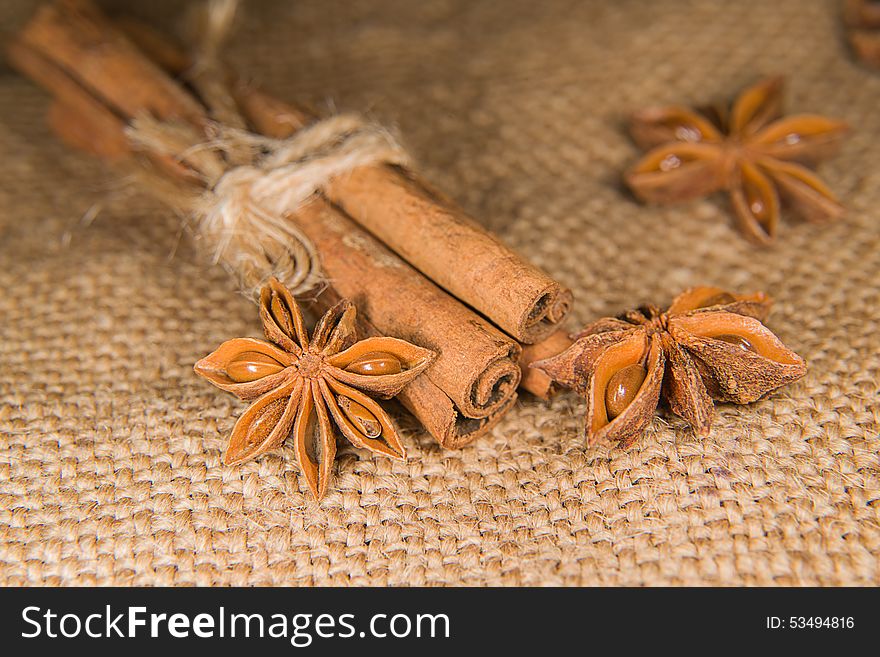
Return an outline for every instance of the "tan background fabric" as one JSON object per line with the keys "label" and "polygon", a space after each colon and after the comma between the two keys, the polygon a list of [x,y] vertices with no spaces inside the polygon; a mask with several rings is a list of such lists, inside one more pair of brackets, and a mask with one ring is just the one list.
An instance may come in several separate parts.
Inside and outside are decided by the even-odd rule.
{"label": "tan background fabric", "polygon": [[[510,243],[575,290],[577,301],[571,326],[648,301],[662,303],[692,284],[713,284],[744,291],[764,289],[779,300],[768,325],[811,364],[806,379],[750,407],[718,405],[716,426],[707,438],[696,439],[679,419],[659,416],[635,449],[585,448],[580,437],[582,403],[569,393],[548,404],[525,397],[492,434],[460,452],[442,451],[409,419],[401,419],[410,456],[404,464],[373,458],[347,445],[340,450],[334,491],[319,505],[309,499],[289,449],[237,468],[220,464],[225,437],[244,405],[192,375],[191,364],[227,337],[260,334],[254,306],[236,294],[225,272],[198,262],[171,214],[142,196],[129,194],[102,166],[59,145],[43,125],[46,95],[5,68],[0,71],[0,538],[0,584],[376,585],[705,584],[727,585],[880,584],[880,438],[878,434],[880,358],[880,75],[854,64],[842,42],[836,1],[549,2],[269,1],[251,2],[228,57],[279,95],[343,109],[366,109],[377,119],[397,124],[426,175]],[[736,235],[723,197],[660,209],[638,206],[621,188],[618,175],[639,154],[621,128],[626,112],[653,103],[711,101],[775,71],[790,76],[788,107],[847,119],[857,129],[839,157],[822,166],[822,176],[846,201],[851,213],[837,225],[813,226],[785,217],[777,247],[757,250]],[[142,3],[128,10],[170,28],[177,3]],[[33,2],[3,2],[0,26],[11,31],[31,13]]]}

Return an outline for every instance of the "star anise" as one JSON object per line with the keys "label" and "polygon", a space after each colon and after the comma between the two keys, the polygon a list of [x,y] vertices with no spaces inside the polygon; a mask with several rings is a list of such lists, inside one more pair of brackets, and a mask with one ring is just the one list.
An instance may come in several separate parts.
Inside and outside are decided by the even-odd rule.
{"label": "star anise", "polygon": [[801,114],[781,118],[783,80],[775,77],[766,79],[740,93],[727,114],[717,109],[704,113],[678,106],[645,109],[634,115],[631,122],[631,133],[637,144],[648,151],[625,175],[626,183],[642,201],[654,203],[670,203],[697,198],[726,189],[742,232],[755,243],[770,243],[776,235],[782,197],[795,212],[812,221],[836,219],[843,215],[843,208],[833,193],[806,165],[813,165],[834,152],[848,129],[844,123],[814,114]]}
{"label": "star anise", "polygon": [[848,31],[848,37],[851,45],[857,56],[868,65],[880,69],[880,0],[847,0],[844,11],[844,18]]}
{"label": "star anise", "polygon": [[289,291],[275,278],[261,290],[260,314],[267,341],[249,338],[237,338],[228,341],[195,365],[195,371],[215,385],[243,399],[253,401],[236,423],[224,456],[225,464],[238,464],[277,448],[292,434],[297,461],[315,498],[321,499],[326,492],[336,451],[333,424],[355,446],[398,459],[405,458],[405,450],[389,416],[368,394],[384,398],[392,397],[430,365],[437,354],[402,340],[389,337],[375,337],[356,342],[355,307],[345,299],[332,308],[319,320],[311,337],[306,332],[301,312]]}
{"label": "star anise", "polygon": [[740,296],[712,287],[697,287],[680,294],[665,312],[654,306],[647,306],[613,318],[602,318],[573,337],[576,341],[569,349],[551,358],[531,364],[556,381],[586,395],[586,436],[589,446],[603,439],[618,441],[626,448],[640,436],[650,421],[662,397],[672,412],[684,419],[699,436],[709,431],[714,411],[712,399],[743,404],[753,402],[772,391],[803,376],[806,371],[805,362],[781,343],[762,323],[772,303],[764,293]]}

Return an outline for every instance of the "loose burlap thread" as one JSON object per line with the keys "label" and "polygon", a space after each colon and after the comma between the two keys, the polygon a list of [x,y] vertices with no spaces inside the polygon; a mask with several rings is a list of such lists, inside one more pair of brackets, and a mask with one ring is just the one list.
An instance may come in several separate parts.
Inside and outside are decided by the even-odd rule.
{"label": "loose burlap thread", "polygon": [[[706,283],[745,291],[764,289],[778,300],[767,324],[811,365],[807,378],[748,408],[721,404],[710,436],[698,439],[676,418],[659,416],[634,449],[585,448],[580,437],[582,402],[566,393],[547,405],[525,397],[491,434],[461,451],[443,451],[401,415],[409,459],[399,464],[341,445],[333,490],[319,505],[310,500],[288,447],[253,463],[229,469],[220,462],[227,435],[244,405],[195,379],[190,364],[228,337],[261,333],[252,303],[228,293],[228,274],[203,265],[184,241],[172,259],[177,219],[147,197],[110,202],[87,230],[77,222],[106,186],[107,169],[62,147],[45,127],[46,95],[7,70],[0,83],[0,281],[0,580],[3,584],[474,585],[569,584],[877,585],[880,581],[880,405],[878,399],[880,208],[880,77],[851,62],[838,28],[838,3],[802,0],[668,3],[629,0],[612,3],[336,1],[260,2],[261,14],[247,14],[226,53],[240,71],[255,71],[272,94],[320,105],[328,96],[399,125],[427,178],[576,292],[573,326],[645,302],[663,303],[687,285]],[[839,224],[818,227],[784,217],[778,247],[756,250],[738,237],[722,197],[658,209],[639,206],[620,191],[619,172],[639,155],[621,127],[628,110],[659,103],[705,103],[771,73],[789,74],[788,108],[846,119],[855,129],[840,155],[819,167],[821,176],[846,202],[850,214]],[[178,3],[125,7],[172,26]],[[20,25],[33,6],[25,1],[3,4],[3,25]]]}

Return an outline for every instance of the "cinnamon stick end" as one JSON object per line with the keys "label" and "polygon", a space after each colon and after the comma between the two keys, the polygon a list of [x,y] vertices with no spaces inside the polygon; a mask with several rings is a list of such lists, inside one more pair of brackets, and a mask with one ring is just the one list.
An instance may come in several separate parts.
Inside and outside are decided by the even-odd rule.
{"label": "cinnamon stick end", "polygon": [[559,389],[548,375],[541,371],[530,367],[531,363],[548,358],[563,351],[573,344],[566,331],[558,329],[543,341],[530,345],[525,345],[519,360],[519,365],[522,371],[521,388],[542,399],[549,400]]}

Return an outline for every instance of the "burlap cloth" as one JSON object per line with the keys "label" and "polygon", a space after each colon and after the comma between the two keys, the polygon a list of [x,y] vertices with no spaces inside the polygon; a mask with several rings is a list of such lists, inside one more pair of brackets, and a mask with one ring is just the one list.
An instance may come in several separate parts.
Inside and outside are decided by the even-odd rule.
{"label": "burlap cloth", "polygon": [[[0,83],[0,583],[18,584],[455,585],[627,584],[828,585],[880,583],[880,452],[878,390],[880,339],[880,76],[854,64],[842,42],[837,2],[534,2],[284,1],[252,2],[228,56],[281,96],[369,112],[382,121],[397,123],[426,175],[474,214],[576,291],[573,326],[648,300],[663,303],[688,285],[706,283],[746,291],[763,288],[778,300],[768,325],[811,365],[807,378],[750,407],[720,405],[711,435],[696,439],[680,419],[658,418],[635,449],[585,448],[580,436],[582,403],[569,393],[548,404],[525,397],[492,434],[462,451],[442,451],[409,419],[401,419],[410,458],[399,464],[344,446],[338,460],[335,488],[320,505],[310,500],[289,448],[239,468],[219,462],[228,432],[244,405],[192,375],[191,364],[227,337],[260,334],[254,305],[236,295],[227,274],[198,261],[171,214],[143,196],[127,194],[100,164],[62,148],[43,125],[46,95],[5,67]],[[823,177],[846,201],[851,213],[837,225],[813,226],[786,217],[777,247],[755,250],[735,233],[723,197],[661,209],[638,206],[620,189],[619,174],[638,154],[621,127],[626,112],[652,103],[707,101],[776,71],[790,76],[788,107],[848,119],[857,130],[838,158],[822,166]],[[128,11],[171,27],[174,2],[137,4]],[[0,25],[11,31],[31,13],[32,2],[3,3]]]}

